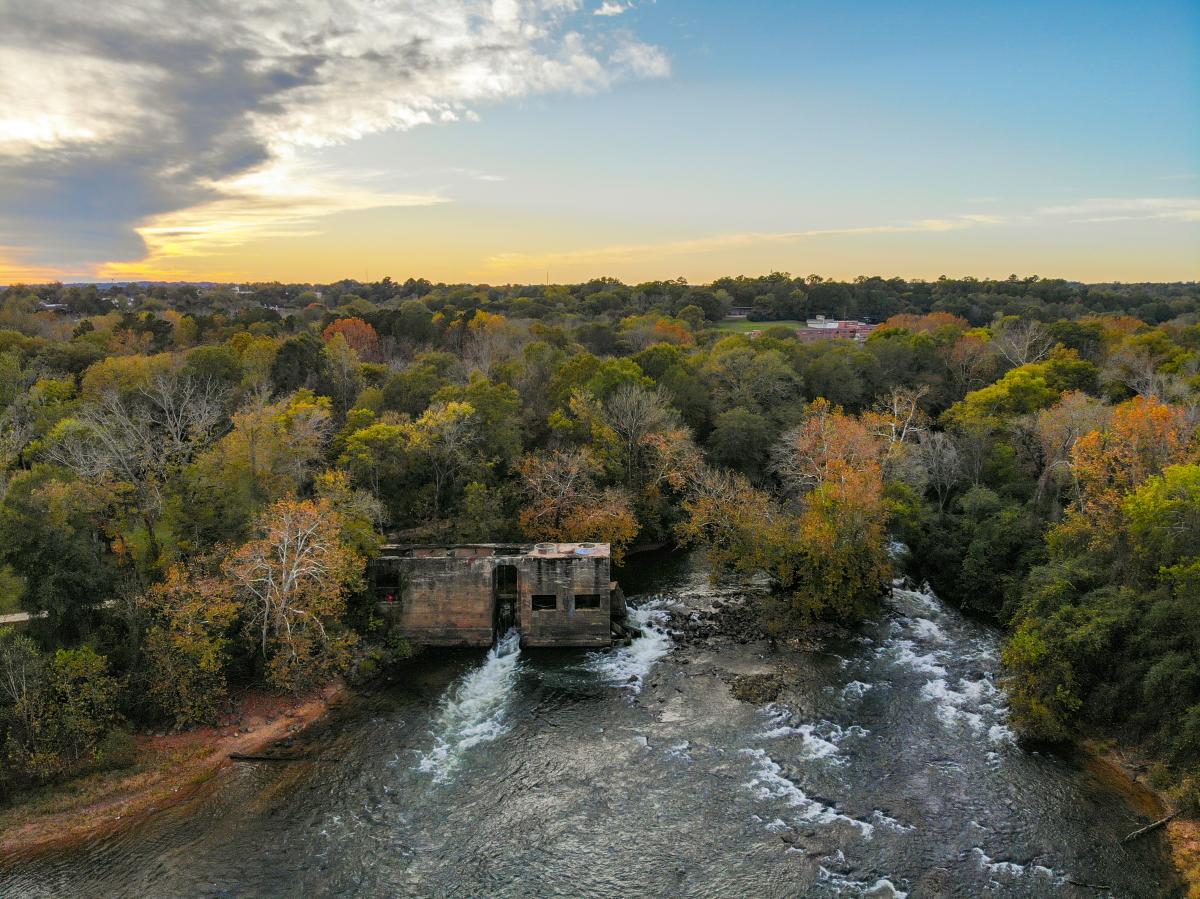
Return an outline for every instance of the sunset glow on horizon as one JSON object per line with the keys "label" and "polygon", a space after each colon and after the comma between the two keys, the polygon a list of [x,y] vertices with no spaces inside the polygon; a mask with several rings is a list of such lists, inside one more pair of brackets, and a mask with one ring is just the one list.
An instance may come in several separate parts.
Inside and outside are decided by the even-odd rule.
{"label": "sunset glow on horizon", "polygon": [[53,0],[35,7],[0,6],[0,284],[54,280],[327,281],[411,276],[449,282],[574,282],[605,275],[632,282],[681,276],[697,284],[723,275],[778,270],[840,278],[1039,275],[1086,281],[1200,279],[1200,10],[1190,2],[1070,3],[859,5],[575,0],[402,0],[384,4],[350,0],[335,19],[315,0],[280,7],[146,0],[98,10]]}

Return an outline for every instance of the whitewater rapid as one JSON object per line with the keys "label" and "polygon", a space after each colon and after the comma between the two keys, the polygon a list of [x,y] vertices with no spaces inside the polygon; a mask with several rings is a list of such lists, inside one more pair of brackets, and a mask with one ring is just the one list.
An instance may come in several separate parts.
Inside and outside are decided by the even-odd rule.
{"label": "whitewater rapid", "polygon": [[640,635],[628,645],[589,654],[585,669],[600,675],[609,684],[627,688],[634,693],[641,692],[648,674],[658,662],[670,652],[673,644],[667,626],[669,602],[662,598],[654,598],[636,607],[629,607],[628,622],[640,630]]}
{"label": "whitewater rapid", "polygon": [[[431,775],[434,783],[445,783],[460,768],[474,747],[497,740],[509,730],[508,712],[522,672],[520,634],[513,628],[488,653],[482,664],[468,672],[449,688],[439,704],[439,712],[431,730],[434,741],[430,749],[419,756],[416,769]],[[606,683],[639,693],[653,667],[670,652],[672,641],[666,626],[668,616],[664,601],[657,600],[629,610],[629,622],[641,632],[629,645],[589,654],[582,669],[600,676]]]}
{"label": "whitewater rapid", "polygon": [[418,770],[432,774],[434,782],[445,782],[461,764],[465,755],[472,747],[495,740],[507,731],[507,710],[520,673],[520,634],[513,628],[488,653],[483,664],[464,675],[444,696],[432,730],[434,738],[433,746],[421,756],[417,765]]}

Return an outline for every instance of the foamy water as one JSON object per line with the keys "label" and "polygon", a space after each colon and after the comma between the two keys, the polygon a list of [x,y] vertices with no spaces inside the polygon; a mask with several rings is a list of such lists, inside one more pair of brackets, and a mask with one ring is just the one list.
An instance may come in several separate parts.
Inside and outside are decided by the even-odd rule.
{"label": "foamy water", "polygon": [[979,637],[978,630],[968,627],[960,616],[944,607],[928,588],[913,591],[898,584],[892,588],[892,603],[899,616],[891,623],[892,636],[878,649],[878,654],[890,658],[895,664],[927,678],[918,695],[932,706],[935,717],[947,728],[966,728],[994,747],[1001,747],[1016,742],[1008,723],[1007,697],[995,682],[998,655],[995,637]]}
{"label": "foamy water", "polygon": [[652,600],[636,608],[630,607],[628,614],[629,623],[641,630],[641,635],[633,640],[629,646],[623,646],[590,654],[585,665],[586,669],[600,675],[610,684],[625,687],[636,693],[641,691],[646,678],[656,663],[670,652],[673,643],[666,627],[668,615],[665,600]]}
{"label": "foamy water", "polygon": [[828,720],[812,722],[796,721],[796,716],[789,708],[772,702],[758,712],[767,719],[765,729],[753,735],[754,740],[775,740],[791,737],[800,737],[798,757],[814,760],[825,760],[834,765],[845,764],[847,760],[841,755],[841,744],[848,738],[867,738],[870,732],[858,725],[843,726]]}
{"label": "foamy water", "polygon": [[844,814],[814,798],[810,798],[796,783],[785,775],[783,769],[765,750],[758,748],[745,748],[740,752],[751,759],[752,779],[744,785],[761,800],[781,800],[792,808],[797,819],[808,824],[828,825],[840,822],[857,829],[865,839],[870,839],[874,832],[874,824],[859,820]]}
{"label": "foamy water", "polygon": [[420,771],[433,774],[434,782],[445,782],[461,764],[467,751],[480,744],[494,741],[507,730],[505,718],[519,671],[520,635],[515,629],[509,631],[489,652],[483,664],[464,675],[442,700],[440,711],[433,728],[434,743],[430,750],[421,756],[417,766]]}
{"label": "foamy water", "polygon": [[818,868],[819,879],[834,888],[838,896],[852,896],[864,899],[907,899],[908,893],[898,889],[888,878],[880,878],[871,883],[853,878],[833,871],[823,865]]}
{"label": "foamy water", "polygon": [[[488,654],[483,664],[464,675],[444,696],[433,730],[434,745],[420,757],[416,769],[432,774],[435,782],[445,782],[462,764],[473,747],[496,740],[508,730],[506,717],[520,669],[520,634],[514,629],[504,636]],[[672,643],[665,626],[668,615],[660,600],[629,610],[629,621],[642,632],[630,645],[590,654],[584,666],[612,684],[640,692],[647,676],[656,663],[670,651]]]}
{"label": "foamy water", "polygon": [[1027,879],[1036,879],[1050,886],[1059,887],[1066,883],[1066,876],[1046,866],[1032,862],[1025,864],[1007,861],[998,861],[991,858],[980,848],[976,847],[970,851],[974,861],[989,880],[990,885],[998,888],[1010,883]]}

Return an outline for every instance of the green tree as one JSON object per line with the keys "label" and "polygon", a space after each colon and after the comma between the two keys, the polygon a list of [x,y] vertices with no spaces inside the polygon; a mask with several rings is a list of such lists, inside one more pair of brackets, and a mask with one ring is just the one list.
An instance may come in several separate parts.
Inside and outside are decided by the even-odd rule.
{"label": "green tree", "polygon": [[227,581],[173,565],[162,583],[155,585],[145,597],[144,604],[151,621],[146,637],[146,696],[156,716],[171,720],[176,728],[214,722],[227,696],[226,672],[229,661],[229,632],[237,616],[237,608]]}
{"label": "green tree", "polygon": [[9,762],[25,776],[44,781],[83,771],[99,761],[101,741],[117,722],[118,681],[108,673],[107,660],[89,647],[57,650],[45,663],[31,659],[29,646],[10,643],[0,651],[0,665],[9,671],[20,670],[28,679],[20,690],[8,690],[9,697],[18,696],[8,711],[9,726],[6,749]]}

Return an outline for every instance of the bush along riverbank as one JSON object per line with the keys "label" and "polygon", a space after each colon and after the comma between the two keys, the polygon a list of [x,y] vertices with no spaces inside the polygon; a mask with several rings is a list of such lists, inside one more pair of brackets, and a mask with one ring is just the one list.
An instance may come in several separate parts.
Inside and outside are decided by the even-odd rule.
{"label": "bush along riverbank", "polygon": [[135,735],[114,727],[92,753],[93,762],[81,773],[47,780],[41,784],[28,781],[10,792],[0,807],[0,860],[74,845],[109,834],[141,821],[155,812],[185,800],[211,784],[237,761],[306,761],[298,742],[316,723],[325,721],[333,709],[347,703],[357,690],[388,683],[405,672],[422,651],[399,638],[390,638],[360,647],[343,674],[309,690],[296,693],[282,693],[259,687],[246,688],[235,697],[228,697],[216,723],[168,731],[149,731]]}

